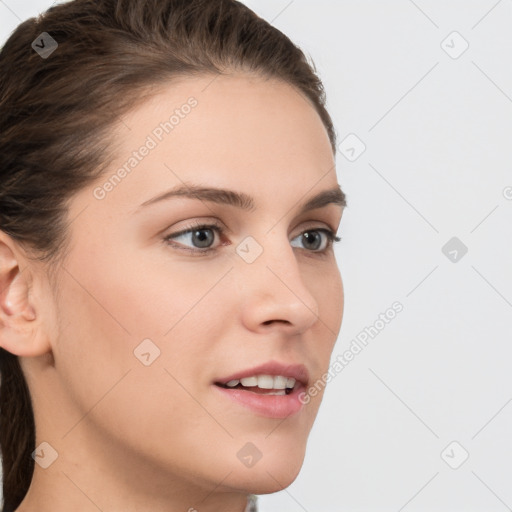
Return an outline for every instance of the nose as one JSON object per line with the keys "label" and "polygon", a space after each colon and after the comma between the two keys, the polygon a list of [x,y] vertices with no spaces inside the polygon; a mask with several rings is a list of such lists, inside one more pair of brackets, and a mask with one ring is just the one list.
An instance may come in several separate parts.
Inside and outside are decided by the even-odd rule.
{"label": "nose", "polygon": [[263,247],[263,251],[255,261],[248,263],[241,258],[236,269],[240,306],[242,310],[242,320],[246,328],[255,332],[268,332],[276,329],[291,335],[303,333],[318,321],[319,313],[318,303],[304,281],[300,266],[293,248],[285,236],[279,238],[276,234],[266,238]]}

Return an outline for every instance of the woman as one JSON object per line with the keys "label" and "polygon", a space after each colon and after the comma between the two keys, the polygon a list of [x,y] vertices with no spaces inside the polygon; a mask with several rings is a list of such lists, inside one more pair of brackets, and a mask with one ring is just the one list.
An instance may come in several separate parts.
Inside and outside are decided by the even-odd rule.
{"label": "woman", "polygon": [[43,16],[23,22],[7,41],[0,55],[0,395],[4,512],[119,511],[256,511],[256,495],[276,492],[290,485],[301,470],[308,436],[320,406],[324,385],[310,392],[326,372],[343,316],[343,287],[332,246],[346,202],[335,175],[335,131],[325,106],[323,86],[301,51],[276,29],[235,0],[76,0],[50,8]]}

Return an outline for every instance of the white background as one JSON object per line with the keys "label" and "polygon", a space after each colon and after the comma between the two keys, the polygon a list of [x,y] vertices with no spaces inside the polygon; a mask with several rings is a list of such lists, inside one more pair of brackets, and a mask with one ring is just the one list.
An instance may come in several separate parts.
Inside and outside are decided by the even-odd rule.
{"label": "white background", "polygon": [[[245,0],[246,4],[289,36],[311,56],[323,81],[342,149],[337,156],[338,179],[347,195],[348,207],[344,213],[337,252],[345,288],[345,314],[332,361],[351,346],[352,341],[398,300],[404,308],[329,382],[319,415],[310,437],[302,471],[292,485],[279,493],[258,498],[263,512],[477,511],[501,512],[512,508],[512,378],[510,370],[512,329],[512,199],[512,166],[510,154],[512,139],[512,1],[370,0]],[[50,7],[49,1],[0,0],[0,37],[2,42],[21,21]],[[466,254],[452,252],[453,263],[442,251],[443,246],[455,236],[468,248]],[[353,140],[341,141],[352,132],[367,148],[358,156]]]}

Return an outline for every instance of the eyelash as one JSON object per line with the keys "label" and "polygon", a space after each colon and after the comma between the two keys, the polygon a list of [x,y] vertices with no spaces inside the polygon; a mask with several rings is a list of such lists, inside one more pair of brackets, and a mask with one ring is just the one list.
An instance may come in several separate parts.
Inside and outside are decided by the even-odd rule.
{"label": "eyelash", "polygon": [[[214,224],[197,224],[179,232],[170,234],[164,237],[163,241],[169,245],[188,252],[193,253],[198,256],[206,255],[219,249],[216,248],[204,248],[206,249],[197,248],[183,247],[178,244],[172,243],[172,239],[187,234],[200,230],[210,230],[216,232],[220,238],[224,234],[224,230],[220,225]],[[340,242],[343,238],[336,236],[335,232],[327,228],[311,228],[305,230],[297,236],[299,236],[309,232],[323,232],[327,237],[327,244],[326,248],[320,251],[311,251],[305,250],[314,254],[325,255],[330,250],[334,243]]]}

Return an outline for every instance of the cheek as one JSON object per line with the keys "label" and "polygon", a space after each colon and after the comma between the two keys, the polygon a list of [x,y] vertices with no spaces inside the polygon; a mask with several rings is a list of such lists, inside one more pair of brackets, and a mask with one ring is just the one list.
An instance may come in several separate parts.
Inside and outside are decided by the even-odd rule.
{"label": "cheek", "polygon": [[[195,338],[204,339],[203,332],[210,332],[221,325],[226,325],[227,316],[231,313],[233,297],[228,280],[221,277],[231,268],[226,264],[182,264],[169,261],[151,266],[128,285],[125,280],[119,279],[118,294],[113,294],[107,299],[118,305],[122,302],[126,306],[118,310],[132,334],[132,338],[141,340],[147,338],[162,340],[163,347],[176,345],[182,350],[193,349],[194,345],[186,339]],[[197,346],[197,351],[203,347]],[[123,298],[121,302],[117,296]]]}
{"label": "cheek", "polygon": [[306,285],[318,304],[319,321],[316,328],[322,330],[328,338],[332,341],[331,348],[333,347],[340,329],[344,310],[344,292],[342,278],[338,267],[334,263],[331,265],[315,268],[309,273],[306,274],[304,278]]}
{"label": "cheek", "polygon": [[201,356],[212,350],[212,337],[222,339],[222,331],[229,328],[229,320],[234,321],[232,312],[234,299],[229,279],[222,279],[232,266],[227,262],[209,265],[167,261],[163,259],[125,257],[122,261],[108,260],[106,255],[97,256],[93,265],[74,267],[69,265],[73,278],[67,276],[62,294],[60,314],[67,326],[62,335],[62,358],[73,365],[73,361],[83,361],[80,365],[82,373],[87,371],[90,377],[96,375],[100,387],[105,387],[104,368],[110,367],[112,373],[121,375],[132,366],[141,366],[142,355],[150,351],[149,361],[155,360],[159,366],[178,369],[189,380],[195,369],[201,369]]}
{"label": "cheek", "polygon": [[[191,455],[187,446],[198,445],[204,452],[209,450],[197,440],[208,441],[208,431],[215,427],[206,411],[193,397],[205,397],[205,363],[216,349],[215,340],[222,340],[229,325],[229,314],[234,300],[227,281],[218,281],[230,267],[200,273],[195,269],[177,271],[177,265],[167,266],[150,265],[146,271],[135,274],[127,269],[139,268],[136,263],[125,260],[116,266],[96,262],[95,269],[109,267],[108,281],[90,269],[68,267],[73,276],[63,278],[59,314],[63,320],[56,351],[56,361],[65,391],[75,410],[76,418],[69,419],[71,425],[87,414],[87,424],[94,424],[110,440],[163,460],[170,460],[170,454],[184,466]],[[147,351],[151,362],[146,366],[142,361]],[[136,350],[147,339],[146,344],[143,352]],[[162,450],[162,440],[166,440],[169,449]],[[82,424],[73,434],[78,435]],[[220,410],[216,416],[223,417]]]}
{"label": "cheek", "polygon": [[313,275],[308,278],[309,288],[318,303],[319,319],[314,328],[314,333],[309,337],[311,344],[309,348],[310,358],[316,361],[315,369],[310,390],[314,387],[315,396],[311,397],[310,407],[312,416],[316,416],[319,407],[326,387],[325,373],[328,372],[333,350],[336,343],[342,322],[344,306],[344,295],[343,284],[338,266],[333,266],[316,275],[316,280]]}
{"label": "cheek", "polygon": [[334,332],[338,333],[340,329],[343,317],[344,309],[344,290],[342,278],[340,273],[338,269],[334,276],[332,284],[332,302],[331,304],[333,311],[332,313],[335,320],[335,327]]}

